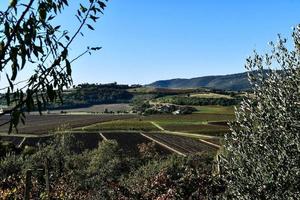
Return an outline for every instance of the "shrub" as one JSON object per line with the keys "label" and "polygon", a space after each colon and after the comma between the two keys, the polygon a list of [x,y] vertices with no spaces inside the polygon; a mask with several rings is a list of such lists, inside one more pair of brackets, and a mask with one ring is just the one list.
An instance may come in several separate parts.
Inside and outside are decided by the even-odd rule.
{"label": "shrub", "polygon": [[212,164],[212,155],[203,154],[201,155],[197,155],[186,158],[177,156],[172,156],[167,159],[161,160],[153,160],[142,166],[135,171],[132,172],[128,178],[123,179],[117,190],[119,199],[125,198],[134,199],[202,199],[207,198],[210,190],[210,183]]}
{"label": "shrub", "polygon": [[14,154],[7,154],[6,157],[0,159],[0,180],[2,180],[9,177],[10,176],[17,175],[21,171],[23,163],[24,160],[19,156]]}

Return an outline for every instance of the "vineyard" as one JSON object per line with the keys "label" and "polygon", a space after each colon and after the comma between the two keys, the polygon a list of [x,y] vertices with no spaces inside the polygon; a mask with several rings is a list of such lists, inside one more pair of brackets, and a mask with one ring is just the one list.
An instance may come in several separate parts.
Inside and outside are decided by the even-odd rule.
{"label": "vineyard", "polygon": [[[136,117],[133,115],[112,115],[106,114],[108,115],[27,115],[25,124],[24,126],[21,122],[18,127],[18,134],[32,134],[37,135],[48,134],[49,132],[57,130],[60,127],[65,125],[69,128],[74,128],[79,127],[86,126],[97,123],[110,121],[122,119],[126,119]],[[4,126],[0,126],[0,133],[7,133],[9,128],[9,124]],[[0,124],[7,122],[10,118],[7,116],[2,116],[0,119]],[[16,133],[16,130],[13,131]]]}

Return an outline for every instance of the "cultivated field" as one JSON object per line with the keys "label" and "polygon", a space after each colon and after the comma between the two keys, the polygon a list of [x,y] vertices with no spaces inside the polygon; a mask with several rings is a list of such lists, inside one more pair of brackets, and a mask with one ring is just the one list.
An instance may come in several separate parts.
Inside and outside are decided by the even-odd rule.
{"label": "cultivated field", "polygon": [[[74,134],[75,139],[79,142],[77,151],[79,152],[84,149],[93,149],[98,147],[98,143],[105,138],[108,139],[116,140],[125,153],[137,155],[138,151],[137,145],[143,143],[148,143],[153,140],[157,142],[156,146],[162,156],[171,152],[186,154],[194,153],[204,151],[217,151],[215,146],[204,143],[206,141],[221,146],[223,134],[230,131],[226,123],[234,118],[232,107],[216,106],[197,106],[198,112],[193,114],[185,115],[176,115],[168,114],[144,116],[127,114],[121,115],[104,114],[98,115],[84,114],[64,115],[58,114],[36,115],[32,114],[27,116],[25,125],[19,124],[19,135],[15,134],[8,136],[6,134],[8,130],[8,125],[0,127],[0,140],[5,141],[10,141],[17,146],[36,146],[47,142],[53,137],[51,133],[58,131],[61,126],[63,130],[71,130]],[[9,119],[7,115],[0,119],[0,124]],[[144,135],[140,134],[142,131]]]}
{"label": "cultivated field", "polygon": [[171,123],[169,124],[162,124],[162,126],[165,130],[172,131],[181,132],[192,133],[209,135],[216,136],[222,136],[230,130],[228,128],[224,126],[220,126],[204,124],[179,124]]}
{"label": "cultivated field", "polygon": [[223,121],[232,120],[234,116],[231,114],[226,114],[204,113],[195,113],[197,114],[179,115],[173,115],[169,114],[161,115],[155,115],[145,116],[140,119],[142,119],[150,121],[156,121],[162,123],[166,122],[167,123],[171,122],[178,123],[196,123],[196,124],[205,122],[216,121]]}
{"label": "cultivated field", "polygon": [[[28,136],[23,136],[13,135],[15,136],[7,135],[2,135],[4,136],[0,136],[0,141],[5,141],[13,143],[17,148],[23,148],[27,146],[34,147],[39,147],[43,145],[50,144],[55,138],[55,136],[53,135]],[[86,150],[91,150],[97,148],[98,148],[99,144],[103,139],[98,132],[91,132],[87,133],[83,132],[72,132],[71,135],[73,137],[72,141],[74,141],[73,147],[72,148],[75,152],[80,153]],[[67,132],[63,133],[60,134],[66,134]]]}
{"label": "cultivated field", "polygon": [[[50,132],[55,130],[60,127],[66,125],[70,128],[74,128],[79,127],[86,126],[97,123],[110,121],[115,120],[123,119],[127,119],[135,117],[134,115],[53,115],[27,115],[25,126],[20,122],[18,129],[18,134],[36,134],[34,135],[46,134]],[[9,124],[4,126],[0,126],[0,133],[7,133],[9,128]],[[9,116],[4,116],[0,118],[1,124],[9,120]]]}
{"label": "cultivated field", "polygon": [[67,109],[55,110],[51,110],[50,113],[59,113],[62,111],[69,113],[102,113],[106,111],[111,112],[117,113],[118,112],[124,113],[125,112],[130,112],[132,108],[129,104],[123,103],[119,103],[121,104],[105,104],[95,105],[88,107],[83,108]]}
{"label": "cultivated field", "polygon": [[195,94],[190,94],[190,97],[206,98],[223,98],[232,99],[232,97],[228,95],[219,94],[215,93],[193,93]]}
{"label": "cultivated field", "polygon": [[129,131],[133,130],[142,131],[152,131],[159,130],[149,121],[145,121],[140,119],[142,118],[131,118],[133,119],[117,120],[107,122],[99,123],[89,126],[82,128],[82,130],[88,131],[92,131],[113,130],[125,130]]}
{"label": "cultivated field", "polygon": [[184,154],[191,154],[199,152],[208,151],[213,151],[217,149],[215,148],[214,148],[210,146],[203,143],[201,143],[195,139],[190,138],[186,137],[179,136],[167,134],[159,133],[149,133],[148,136],[165,144]]}
{"label": "cultivated field", "polygon": [[232,120],[234,116],[231,114],[224,114],[202,113],[196,113],[198,114],[182,115],[174,115],[168,114],[160,115],[140,116],[136,118],[127,119],[123,120],[117,120],[106,122],[94,124],[90,126],[79,128],[81,130],[90,131],[113,130],[122,130],[151,131],[155,131],[160,130],[153,123],[153,122],[158,125],[163,129],[169,131],[174,131],[192,133],[204,134],[218,136],[222,136],[230,129],[225,125],[227,121]]}
{"label": "cultivated field", "polygon": [[212,135],[223,136],[223,134],[229,131],[228,127],[221,125],[209,124],[217,122],[223,124],[228,121],[233,119],[234,116],[230,114],[226,114],[198,113],[200,114],[182,115],[159,115],[147,116],[142,120],[150,121],[154,122],[160,126],[164,129],[170,131],[175,131],[193,133],[205,134]]}
{"label": "cultivated field", "polygon": [[[135,155],[138,154],[139,151],[138,146],[139,145],[143,143],[148,144],[146,143],[152,142],[152,141],[143,136],[139,133],[129,132],[108,132],[104,133],[101,133],[105,136],[104,137],[110,140],[116,140],[124,152]],[[165,148],[164,148],[161,146],[156,144],[155,149],[160,153],[158,154],[163,155],[170,154],[171,152]]]}
{"label": "cultivated field", "polygon": [[217,105],[213,106],[192,106],[195,107],[197,109],[196,113],[201,113],[216,114],[214,115],[221,114],[227,114],[234,115],[234,107],[232,106],[222,106]]}

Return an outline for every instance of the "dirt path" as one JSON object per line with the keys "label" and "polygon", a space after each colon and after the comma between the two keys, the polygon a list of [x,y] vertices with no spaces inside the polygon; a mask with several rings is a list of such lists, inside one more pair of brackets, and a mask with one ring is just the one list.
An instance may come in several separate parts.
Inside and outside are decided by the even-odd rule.
{"label": "dirt path", "polygon": [[216,148],[221,148],[221,146],[207,141],[202,139],[199,139],[200,142],[205,143]]}
{"label": "dirt path", "polygon": [[166,130],[155,122],[151,121],[152,124],[159,129],[163,131],[164,131]]}

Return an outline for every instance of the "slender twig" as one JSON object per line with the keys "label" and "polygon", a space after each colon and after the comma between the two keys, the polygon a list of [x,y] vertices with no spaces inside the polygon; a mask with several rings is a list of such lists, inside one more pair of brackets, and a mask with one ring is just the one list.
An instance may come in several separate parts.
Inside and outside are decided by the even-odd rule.
{"label": "slender twig", "polygon": [[91,11],[91,9],[94,4],[94,2],[93,2],[89,4],[91,5],[90,6],[88,10],[86,15],[85,16],[85,17],[81,23],[81,24],[75,33],[66,46],[66,48],[68,48],[72,42],[77,36],[81,30],[84,25],[86,24],[86,20],[88,19],[89,14]]}

